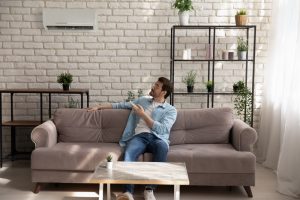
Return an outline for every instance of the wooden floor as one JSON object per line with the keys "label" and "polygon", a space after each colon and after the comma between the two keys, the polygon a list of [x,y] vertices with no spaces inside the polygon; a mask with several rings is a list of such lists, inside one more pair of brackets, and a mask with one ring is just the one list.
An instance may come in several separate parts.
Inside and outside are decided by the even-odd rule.
{"label": "wooden floor", "polygon": [[[31,183],[30,172],[30,161],[14,161],[13,163],[9,162],[5,162],[3,167],[0,171],[0,200],[18,200],[16,199],[24,200],[97,200],[98,185],[76,184],[57,184],[59,185],[49,184],[45,185],[38,194],[34,194],[32,190],[35,186]],[[276,177],[273,172],[257,164],[256,186],[252,188],[253,198],[248,198],[243,188],[235,187],[231,190],[225,187],[216,187],[182,186],[181,189],[181,200],[243,200],[291,200],[295,198],[282,195],[276,191]],[[173,187],[169,186],[159,186],[155,194],[157,200],[173,200]],[[135,195],[135,200],[143,200],[142,192],[144,188],[140,186],[136,188]],[[114,194],[121,192],[122,188],[120,185],[113,185],[112,190]]]}

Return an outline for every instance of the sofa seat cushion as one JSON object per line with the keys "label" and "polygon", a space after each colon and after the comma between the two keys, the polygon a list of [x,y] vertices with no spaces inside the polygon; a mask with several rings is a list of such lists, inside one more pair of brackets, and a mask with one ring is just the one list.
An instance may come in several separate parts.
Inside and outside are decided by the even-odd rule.
{"label": "sofa seat cushion", "polygon": [[250,152],[243,152],[235,150],[231,144],[187,144],[185,145],[176,145],[170,146],[167,159],[168,162],[185,162],[189,173],[255,173],[255,156]]}
{"label": "sofa seat cushion", "polygon": [[98,164],[102,161],[106,159],[106,156],[110,154],[113,155],[114,160],[118,160],[122,153],[121,149],[118,143],[58,143],[50,148],[38,148],[33,151],[31,157],[31,169],[54,170],[64,170],[93,171]]}

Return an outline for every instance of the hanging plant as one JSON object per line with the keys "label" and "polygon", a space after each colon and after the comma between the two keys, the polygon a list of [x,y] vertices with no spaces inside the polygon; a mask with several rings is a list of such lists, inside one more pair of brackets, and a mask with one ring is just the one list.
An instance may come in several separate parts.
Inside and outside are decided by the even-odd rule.
{"label": "hanging plant", "polygon": [[236,96],[234,100],[234,108],[237,112],[237,115],[244,118],[244,120],[247,124],[251,125],[252,118],[251,120],[252,112],[252,94],[250,90],[246,87],[243,81],[238,81],[240,82],[233,84]]}

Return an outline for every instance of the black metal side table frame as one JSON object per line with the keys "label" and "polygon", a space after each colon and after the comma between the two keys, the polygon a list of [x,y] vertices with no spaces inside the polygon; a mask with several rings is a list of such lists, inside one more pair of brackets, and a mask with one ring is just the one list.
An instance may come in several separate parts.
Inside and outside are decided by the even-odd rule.
{"label": "black metal side table frame", "polygon": [[[44,122],[43,117],[43,94],[47,94],[48,96],[48,100],[49,118],[50,120],[52,114],[51,111],[51,105],[52,101],[51,100],[52,94],[62,94],[66,95],[73,94],[79,94],[81,98],[81,108],[83,108],[83,97],[85,93],[86,95],[86,106],[89,107],[89,90],[87,89],[72,89],[65,91],[61,89],[2,89],[4,90],[0,90],[0,168],[2,168],[3,161],[2,154],[2,127],[5,126],[11,127],[11,157],[14,161],[14,157],[17,152],[16,149],[16,127],[29,127],[36,126]],[[14,113],[13,115],[14,107],[14,94],[39,94],[40,98],[40,120],[35,121],[23,120],[14,120]],[[2,115],[2,93],[6,93],[10,94],[10,121],[3,122]]]}

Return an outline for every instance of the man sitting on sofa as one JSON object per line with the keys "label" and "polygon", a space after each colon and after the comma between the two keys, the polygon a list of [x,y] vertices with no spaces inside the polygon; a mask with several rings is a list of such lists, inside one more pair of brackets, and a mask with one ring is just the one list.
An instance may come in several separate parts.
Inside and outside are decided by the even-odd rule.
{"label": "man sitting on sofa", "polygon": [[[129,116],[125,130],[120,141],[120,145],[125,148],[124,157],[124,161],[137,161],[140,155],[146,152],[152,153],[153,157],[153,162],[165,162],[166,160],[169,147],[169,136],[171,128],[175,122],[177,114],[177,112],[175,108],[165,101],[172,91],[172,84],[166,77],[160,77],[152,87],[148,97],[141,97],[131,102],[124,102],[100,105],[87,110],[89,111],[93,111],[101,109],[132,109],[133,111]],[[133,193],[134,185],[124,185],[124,193],[118,196],[116,200],[133,200]],[[152,185],[150,185],[145,187],[144,196],[145,200],[156,200],[152,189],[156,188]]]}

